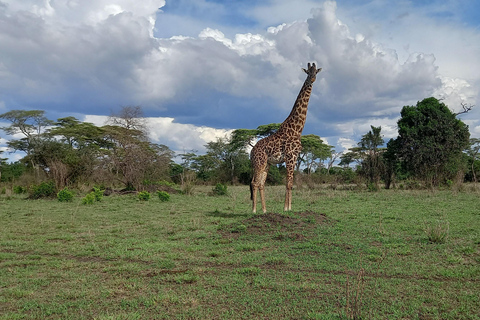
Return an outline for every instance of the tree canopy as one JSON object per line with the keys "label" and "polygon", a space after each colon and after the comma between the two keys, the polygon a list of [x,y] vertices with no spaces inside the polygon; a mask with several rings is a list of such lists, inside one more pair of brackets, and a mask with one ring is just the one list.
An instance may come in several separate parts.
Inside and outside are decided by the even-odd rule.
{"label": "tree canopy", "polygon": [[404,106],[401,112],[401,117],[398,121],[397,155],[405,170],[429,183],[428,184],[437,185],[446,179],[454,179],[458,172],[462,170],[463,151],[469,146],[469,133],[468,126],[464,123],[442,102],[435,98],[431,97],[418,102],[415,106]]}

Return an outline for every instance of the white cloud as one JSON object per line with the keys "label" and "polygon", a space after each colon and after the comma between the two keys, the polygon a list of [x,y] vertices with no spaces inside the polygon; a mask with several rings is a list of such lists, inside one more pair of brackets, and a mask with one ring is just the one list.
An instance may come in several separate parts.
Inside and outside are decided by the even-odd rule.
{"label": "white cloud", "polygon": [[[214,141],[218,138],[224,138],[230,135],[232,130],[219,129],[203,126],[197,126],[189,124],[176,123],[173,118],[165,117],[146,117],[147,122],[149,137],[152,142],[165,145],[177,153],[191,152],[192,151],[203,153],[205,152],[205,145],[209,142]],[[103,126],[109,118],[106,116],[86,115],[83,121],[92,123],[98,126]]]}
{"label": "white cloud", "polygon": [[152,141],[156,143],[163,144],[168,146],[178,153],[188,152],[194,150],[204,154],[205,150],[205,145],[209,142],[214,141],[218,138],[224,138],[231,133],[231,130],[218,129],[202,126],[200,127],[188,124],[175,123],[173,118],[157,118],[148,118],[149,132],[149,136]]}
{"label": "white cloud", "polygon": [[338,152],[345,152],[347,151],[351,148],[357,146],[357,142],[351,139],[347,138],[338,138],[337,143],[337,145],[341,147],[341,150],[335,150]]}
{"label": "white cloud", "polygon": [[[213,128],[254,128],[262,124],[281,121],[286,118],[305,77],[300,70],[308,62],[315,62],[323,69],[313,89],[305,132],[328,137],[329,141],[348,141],[368,132],[370,125],[381,126],[386,137],[396,135],[395,123],[402,107],[432,95],[443,99],[453,109],[461,102],[479,105],[480,33],[475,29],[450,24],[442,25],[421,10],[413,11],[410,3],[402,2],[398,9],[386,11],[385,16],[373,18],[369,11],[377,5],[388,9],[387,2],[382,0],[360,5],[339,6],[334,2],[276,0],[244,9],[263,29],[247,29],[232,35],[233,26],[213,23],[206,25],[201,16],[178,16],[158,13],[166,1],[100,0],[19,1],[7,0],[7,7],[0,10],[0,111],[23,108],[46,109],[55,114],[109,114],[111,108],[126,105],[141,105],[147,114],[158,117],[156,125],[161,128],[152,133],[155,139],[175,149],[202,149],[202,145],[227,131]],[[179,35],[169,38],[153,38],[155,18],[186,28],[188,37]],[[197,11],[212,17],[217,13],[225,14],[225,8],[219,3],[196,1]],[[350,7],[359,12],[348,11]]]}

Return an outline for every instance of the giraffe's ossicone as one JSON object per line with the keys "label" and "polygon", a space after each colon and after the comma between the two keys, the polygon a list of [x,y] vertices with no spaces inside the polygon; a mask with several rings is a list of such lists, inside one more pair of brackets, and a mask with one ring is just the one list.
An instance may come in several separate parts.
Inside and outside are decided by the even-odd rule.
{"label": "giraffe's ossicone", "polygon": [[309,100],[312,90],[312,84],[316,81],[316,76],[321,70],[321,68],[317,69],[315,63],[312,64],[308,63],[307,69],[301,69],[307,74],[307,78],[304,83],[300,91],[290,114],[281,125],[276,133],[258,141],[253,148],[250,155],[251,164],[253,172],[253,176],[250,188],[253,202],[253,212],[256,213],[257,193],[259,190],[263,212],[266,213],[266,208],[264,188],[270,164],[277,164],[285,162],[287,173],[284,211],[291,211],[292,190],[294,170],[298,156],[302,148],[301,143],[301,135],[305,124]]}

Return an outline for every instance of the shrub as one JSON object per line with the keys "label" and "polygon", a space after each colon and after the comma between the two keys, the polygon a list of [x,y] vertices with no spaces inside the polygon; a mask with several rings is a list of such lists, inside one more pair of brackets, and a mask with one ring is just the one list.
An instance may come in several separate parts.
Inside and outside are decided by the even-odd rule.
{"label": "shrub", "polygon": [[13,188],[13,192],[16,194],[22,194],[27,192],[27,188],[26,188],[22,186],[14,186]]}
{"label": "shrub", "polygon": [[82,204],[86,205],[93,204],[96,200],[94,192],[91,192],[88,194],[83,198],[82,199]]}
{"label": "shrub", "polygon": [[369,192],[377,192],[379,191],[379,187],[378,184],[376,184],[371,182],[367,184],[367,188]]}
{"label": "shrub", "polygon": [[63,202],[69,202],[73,200],[74,196],[73,192],[69,190],[66,188],[63,189],[57,193],[57,197],[58,201]]}
{"label": "shrub", "polygon": [[226,185],[219,183],[217,183],[213,190],[212,190],[214,195],[219,195],[217,196],[226,195],[228,194],[227,187]]}
{"label": "shrub", "polygon": [[165,202],[170,200],[170,194],[164,191],[158,191],[157,194],[160,200],[160,201]]}
{"label": "shrub", "polygon": [[104,193],[105,190],[100,188],[94,187],[93,188],[93,192],[95,199],[95,201],[101,201],[103,197]]}
{"label": "shrub", "polygon": [[146,191],[143,191],[138,193],[138,199],[142,201],[147,201],[149,200],[151,195],[150,192]]}
{"label": "shrub", "polygon": [[54,197],[56,193],[55,186],[52,180],[47,182],[43,182],[38,185],[34,185],[31,187],[31,191],[30,198],[35,199],[50,197]]}

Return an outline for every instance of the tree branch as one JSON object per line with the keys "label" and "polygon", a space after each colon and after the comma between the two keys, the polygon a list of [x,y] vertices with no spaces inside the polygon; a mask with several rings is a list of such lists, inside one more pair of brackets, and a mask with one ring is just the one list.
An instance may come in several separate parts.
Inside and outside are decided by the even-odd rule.
{"label": "tree branch", "polygon": [[473,109],[474,105],[467,106],[467,104],[462,102],[461,105],[463,109],[464,110],[454,114],[456,115],[454,116],[457,116],[461,114],[467,113]]}

